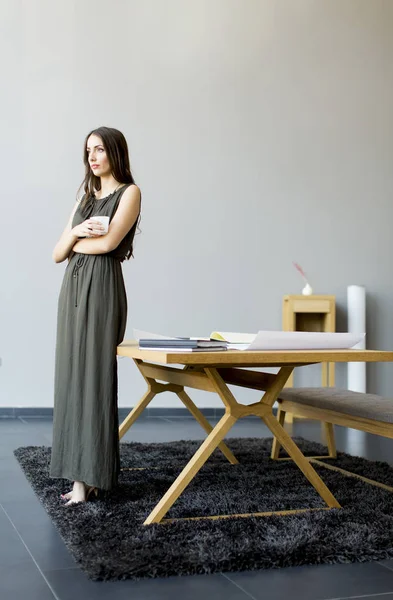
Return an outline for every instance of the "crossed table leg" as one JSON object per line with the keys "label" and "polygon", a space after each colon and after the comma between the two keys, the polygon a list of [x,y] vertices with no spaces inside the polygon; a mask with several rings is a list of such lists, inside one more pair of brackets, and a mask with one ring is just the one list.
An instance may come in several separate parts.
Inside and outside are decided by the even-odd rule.
{"label": "crossed table leg", "polygon": [[[194,417],[208,433],[207,437],[145,521],[144,524],[160,523],[174,503],[215,450],[218,447],[231,464],[238,464],[237,460],[224,442],[224,438],[238,419],[248,415],[257,415],[263,420],[278,442],[286,451],[326,503],[329,508],[340,508],[339,504],[306,457],[302,453],[272,412],[273,405],[293,370],[292,366],[281,367],[276,375],[234,368],[214,368],[210,367],[181,369],[147,363],[139,359],[133,359],[148,385],[149,389],[119,427],[120,439],[136,420],[158,392],[169,391],[176,393]],[[214,428],[208,422],[184,390],[184,386],[215,392],[219,395],[225,406],[225,414]],[[240,404],[229,389],[227,383],[266,391],[259,402],[249,405]],[[283,512],[289,513],[304,512],[310,508]]]}

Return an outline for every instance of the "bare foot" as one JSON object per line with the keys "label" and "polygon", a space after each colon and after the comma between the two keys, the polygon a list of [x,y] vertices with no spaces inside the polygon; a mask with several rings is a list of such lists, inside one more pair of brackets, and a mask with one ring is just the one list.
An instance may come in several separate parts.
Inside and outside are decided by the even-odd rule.
{"label": "bare foot", "polygon": [[72,489],[71,491],[65,494],[62,494],[61,497],[63,500],[67,500],[71,499],[72,495]]}
{"label": "bare foot", "polygon": [[86,501],[86,485],[82,482],[75,481],[72,492],[71,492],[65,496],[70,498],[69,499],[65,506],[68,506]]}

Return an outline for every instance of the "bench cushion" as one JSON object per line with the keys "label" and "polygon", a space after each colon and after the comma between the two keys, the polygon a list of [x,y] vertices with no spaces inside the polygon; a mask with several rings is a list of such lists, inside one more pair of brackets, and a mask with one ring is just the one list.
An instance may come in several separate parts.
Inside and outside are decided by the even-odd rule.
{"label": "bench cushion", "polygon": [[372,394],[355,392],[336,388],[321,387],[319,388],[284,388],[280,393],[279,398],[307,406],[330,410],[350,415],[387,423],[393,423],[393,399],[387,398]]}

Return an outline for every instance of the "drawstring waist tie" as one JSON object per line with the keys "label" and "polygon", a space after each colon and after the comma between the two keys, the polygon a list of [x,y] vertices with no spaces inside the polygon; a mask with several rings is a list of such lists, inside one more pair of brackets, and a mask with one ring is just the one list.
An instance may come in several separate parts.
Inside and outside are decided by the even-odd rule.
{"label": "drawstring waist tie", "polygon": [[76,280],[75,293],[75,307],[79,306],[78,305],[78,285],[79,269],[83,266],[85,258],[85,255],[81,254],[78,258],[74,267],[73,272],[73,276]]}

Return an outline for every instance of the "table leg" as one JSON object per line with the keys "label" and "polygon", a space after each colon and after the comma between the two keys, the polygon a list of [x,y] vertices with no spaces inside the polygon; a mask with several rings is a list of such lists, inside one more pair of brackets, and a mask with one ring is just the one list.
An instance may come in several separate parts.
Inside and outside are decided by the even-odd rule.
{"label": "table leg", "polygon": [[227,412],[215,427],[171,486],[147,518],[144,523],[146,525],[154,523],[159,523],[204,464],[237,420],[238,419]]}
{"label": "table leg", "polygon": [[144,395],[138,403],[128,415],[121,424],[119,428],[119,438],[121,439],[132,425],[138,418],[143,411],[149,404],[156,394],[152,389],[149,389]]}
{"label": "table leg", "polygon": [[[337,458],[337,454],[335,442],[334,427],[331,423],[323,422],[321,424],[324,430],[329,454],[321,456],[307,456],[308,460],[314,459],[333,458]],[[275,436],[273,439],[271,453],[271,459],[283,461],[286,460],[292,460],[291,457],[283,457],[279,458],[279,455],[281,444]],[[282,402],[279,403],[277,418],[280,425],[284,427],[285,420],[289,413],[287,413],[285,409],[282,408]]]}
{"label": "table leg", "polygon": [[266,414],[262,418],[273,434],[277,439],[279,444],[282,445],[289,455],[293,460],[328,506],[332,508],[340,508],[340,505],[333,495],[319,476],[306,457],[302,453],[295,443],[280,424],[273,414],[271,415]]}
{"label": "table leg", "polygon": [[[274,459],[278,459],[281,446],[278,441],[276,437],[273,438],[271,453],[271,458]],[[278,409],[278,413],[277,417],[279,424],[283,427],[285,422],[286,414],[286,413],[280,406]]]}
{"label": "table leg", "polygon": [[[180,399],[188,409],[193,416],[205,431],[210,434],[213,429],[212,425],[208,421],[203,414],[197,407],[192,400],[184,390],[176,393]],[[238,461],[225,443],[221,442],[218,447],[231,464],[238,464]]]}

